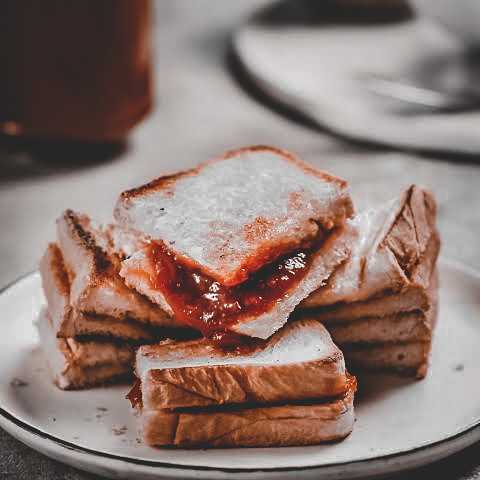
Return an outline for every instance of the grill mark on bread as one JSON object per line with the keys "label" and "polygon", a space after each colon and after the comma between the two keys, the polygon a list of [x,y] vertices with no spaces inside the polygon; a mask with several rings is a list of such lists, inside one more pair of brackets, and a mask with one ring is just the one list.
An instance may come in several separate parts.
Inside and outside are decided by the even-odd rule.
{"label": "grill mark on bread", "polygon": [[64,263],[63,258],[58,245],[54,243],[51,243],[47,246],[51,253],[50,268],[53,273],[55,277],[56,283],[61,293],[67,296],[70,294],[70,281]]}
{"label": "grill mark on bread", "polygon": [[[201,166],[195,168],[183,170],[179,172],[171,174],[167,174],[159,177],[141,186],[125,191],[120,194],[121,199],[129,201],[128,200],[152,191],[156,191],[160,190],[169,192],[165,188],[169,188],[173,186],[179,178],[196,175],[200,172]],[[170,195],[173,193],[170,189]]]}
{"label": "grill mark on bread", "polygon": [[82,217],[69,209],[64,212],[64,217],[74,235],[76,236],[86,249],[92,253],[92,257],[96,271],[101,275],[111,269],[113,265],[106,254],[101,247],[98,246],[92,233],[85,228],[82,224]]}
{"label": "grill mark on bread", "polygon": [[[396,218],[381,244],[382,247],[390,250],[408,279],[411,279],[413,273],[423,257],[427,248],[431,237],[436,234],[435,224],[436,212],[436,206],[432,195],[427,191],[420,188],[413,184],[404,194],[404,198],[399,212]],[[406,222],[410,226],[409,231],[413,233],[414,237],[414,245],[406,244],[402,238],[396,238],[394,232],[402,221]],[[424,218],[418,218],[421,212],[417,211],[417,205],[412,205],[415,200],[415,195],[421,195],[421,208],[425,208],[426,224],[422,226]],[[425,240],[421,238],[419,228],[428,228],[429,232],[429,238]],[[397,244],[400,239],[401,244]]]}

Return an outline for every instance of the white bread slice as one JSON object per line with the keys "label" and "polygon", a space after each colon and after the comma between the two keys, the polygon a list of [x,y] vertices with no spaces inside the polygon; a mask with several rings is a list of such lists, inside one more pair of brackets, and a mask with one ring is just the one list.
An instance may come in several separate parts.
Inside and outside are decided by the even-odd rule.
{"label": "white bread slice", "polygon": [[[425,288],[412,286],[407,288],[403,291],[375,297],[367,300],[349,303],[344,301],[330,306],[315,308],[303,308],[298,310],[306,315],[312,314],[317,320],[331,324],[349,322],[353,320],[369,317],[386,317],[402,313],[412,312],[417,310],[424,311],[428,310],[430,303],[429,296]],[[309,298],[301,305],[304,307],[309,307]]]}
{"label": "white bread slice", "polygon": [[[333,271],[348,258],[352,241],[352,236],[356,235],[356,230],[344,228],[334,231],[313,255],[310,267],[305,276],[289,291],[280,298],[263,313],[259,315],[243,315],[236,324],[230,325],[227,328],[237,333],[248,336],[266,339],[285,324],[289,316],[298,304],[312,292],[325,283]],[[165,311],[174,314],[162,292],[152,287],[149,278],[149,273],[153,267],[144,252],[139,252],[123,262],[120,274],[124,278],[127,285],[134,288],[161,306]]]}
{"label": "white bread slice", "polygon": [[361,342],[345,344],[341,347],[346,357],[349,368],[379,371],[389,371],[405,375],[414,376],[419,379],[423,378],[427,374],[429,355],[438,313],[438,305],[435,291],[435,297],[432,301],[431,307],[424,315],[421,335],[408,335],[403,339],[398,335],[394,341],[379,342],[380,337],[377,330],[376,335],[376,341],[369,345]]}
{"label": "white bread slice", "polygon": [[160,344],[140,347],[136,356],[136,373],[141,382],[142,403],[145,409],[152,410],[171,408],[254,402],[258,403],[287,402],[305,399],[331,397],[343,394],[349,385],[342,353],[334,344],[325,328],[316,320],[299,320],[288,324],[265,343],[248,352],[226,352],[216,348],[206,339],[187,342],[166,341]]}
{"label": "white bread slice", "polygon": [[350,324],[368,318],[383,318],[387,319],[408,313],[424,312],[428,312],[432,307],[436,307],[438,300],[438,273],[435,264],[428,286],[416,286],[408,287],[403,291],[382,296],[375,297],[369,300],[357,302],[347,303],[342,302],[334,305],[315,309],[304,309],[298,310],[298,316],[311,316],[320,321],[328,325],[329,330],[335,326],[343,324]]}
{"label": "white bread slice", "polygon": [[431,338],[431,329],[427,318],[427,314],[421,311],[408,312],[390,315],[382,317],[369,317],[357,319],[351,322],[338,324],[332,324],[327,327],[336,344],[342,346],[346,344],[380,344],[388,342],[427,341]]}
{"label": "white bread slice", "polygon": [[117,224],[108,224],[104,225],[99,225],[97,230],[101,234],[96,237],[100,240],[103,240],[103,248],[112,256],[117,257],[121,260],[124,260],[143,248],[149,243],[149,240],[139,232],[125,228]]}
{"label": "white bread slice", "polygon": [[[372,370],[386,370],[422,378],[426,375],[428,367],[428,356],[438,313],[438,275],[436,269],[431,276],[430,284],[427,291],[429,308],[425,311],[419,310],[383,316],[358,318],[347,321],[343,319],[324,322],[332,337],[345,354],[349,368],[362,368]],[[318,315],[310,315],[309,318],[318,318]]]}
{"label": "white bread slice", "polygon": [[428,360],[431,347],[431,341],[413,341],[402,343],[388,343],[381,345],[375,345],[359,348],[344,348],[344,352],[346,357],[349,368],[365,370],[391,372],[406,376],[413,376],[419,379],[424,378],[428,369]]}
{"label": "white bread slice", "polygon": [[352,431],[355,420],[353,402],[355,388],[353,384],[344,396],[325,403],[255,407],[244,407],[199,410],[191,409],[177,411],[159,410],[143,410],[140,419],[143,439],[146,444],[153,446],[170,446],[184,448],[270,447],[311,445],[343,439]]}
{"label": "white bread slice", "polygon": [[107,254],[103,247],[105,240],[99,240],[100,234],[91,227],[89,218],[67,209],[57,221],[57,239],[63,258],[65,267],[70,280],[70,305],[82,312],[121,318],[129,317],[141,321],[159,326],[172,327],[178,326],[174,320],[157,306],[134,290],[128,288],[118,274],[120,266],[119,259],[112,255]]}
{"label": "white bread slice", "polygon": [[353,209],[346,182],[304,163],[289,152],[270,147],[256,146],[228,152],[216,160],[205,163],[191,170],[159,178],[146,185],[122,193],[115,209],[115,219],[123,226],[137,230],[155,240],[163,241],[176,255],[228,287],[246,281],[250,274],[279,257],[311,243],[318,235],[344,224],[346,218],[352,215]]}
{"label": "white bread slice", "polygon": [[65,339],[57,338],[47,311],[45,309],[40,313],[37,323],[41,347],[44,352],[48,364],[52,373],[54,382],[60,389],[80,389],[111,382],[125,378],[131,375],[134,358],[134,349],[128,345],[120,345],[116,343],[94,341],[80,342],[71,338]]}
{"label": "white bread slice", "polygon": [[436,217],[436,203],[431,193],[413,184],[398,198],[379,208],[371,209],[361,213],[349,222],[359,233],[356,242],[352,244],[352,254],[349,260],[333,274],[329,280],[327,288],[322,288],[312,294],[301,306],[310,308],[329,305],[362,301],[389,293],[401,292],[408,288],[426,289],[437,258],[440,245],[439,238],[435,225]]}
{"label": "white bread slice", "polygon": [[156,337],[147,325],[124,318],[120,319],[104,316],[96,316],[82,313],[70,305],[70,286],[68,276],[64,268],[61,252],[56,244],[50,244],[40,262],[40,271],[44,293],[47,300],[48,309],[52,324],[57,337],[64,337],[107,336],[135,342],[153,341]]}

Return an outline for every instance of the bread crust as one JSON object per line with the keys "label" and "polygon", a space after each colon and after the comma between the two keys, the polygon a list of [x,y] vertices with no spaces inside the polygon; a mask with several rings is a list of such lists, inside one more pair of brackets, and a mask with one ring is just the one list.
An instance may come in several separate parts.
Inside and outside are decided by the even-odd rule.
{"label": "bread crust", "polygon": [[420,342],[414,341],[412,342],[399,343],[380,345],[374,345],[363,348],[344,349],[348,364],[353,371],[364,370],[382,372],[390,372],[409,377],[414,377],[418,379],[422,379],[426,376],[428,369],[428,361],[431,348],[431,341]]}
{"label": "bread crust", "polygon": [[40,314],[37,324],[40,338],[40,343],[52,373],[54,383],[61,389],[78,389],[113,382],[131,376],[135,353],[133,348],[129,345],[105,341],[78,341],[71,338],[65,339],[57,338],[47,310],[43,310]]}
{"label": "bread crust", "polygon": [[[438,311],[438,302],[436,298],[432,301],[431,308],[426,312],[423,324],[424,335],[399,341],[375,342],[369,345],[361,343],[341,345],[346,358],[348,367],[354,369],[392,372],[406,376],[412,376],[418,379],[424,378],[428,371],[429,357],[431,349],[434,329],[437,321]],[[433,277],[437,276],[434,272]]]}
{"label": "bread crust", "polygon": [[[325,328],[316,320],[299,320],[288,325],[276,334],[265,344],[246,354],[224,353],[214,349],[206,339],[188,342],[168,342],[159,345],[143,346],[137,351],[136,372],[141,379],[143,404],[146,409],[158,409],[215,405],[254,402],[260,404],[296,401],[304,399],[332,397],[343,394],[349,386],[342,353],[334,344]],[[153,368],[156,362],[163,362],[162,368]],[[169,367],[172,357],[175,361],[175,367]],[[315,339],[311,345],[307,345],[308,338]],[[187,366],[192,361],[201,365]],[[303,352],[293,352],[299,348],[304,348]],[[283,361],[279,362],[279,355],[283,356]]]}
{"label": "bread crust", "polygon": [[[281,256],[310,244],[321,233],[342,225],[354,211],[345,181],[318,170],[286,151],[267,146],[253,146],[230,151],[219,157],[187,171],[161,177],[143,186],[122,193],[115,209],[115,217],[120,224],[139,230],[157,240],[165,242],[177,257],[208,274],[224,285],[231,286],[243,283],[250,274]],[[156,211],[146,219],[144,210]],[[251,167],[244,166],[247,161]]]}
{"label": "bread crust", "polygon": [[134,290],[127,287],[119,275],[120,262],[116,255],[108,254],[96,237],[96,233],[91,226],[88,217],[76,213],[68,209],[57,221],[57,234],[58,244],[62,254],[65,266],[70,282],[70,305],[84,313],[110,316],[121,319],[128,317],[133,318],[139,321],[165,327],[177,327],[175,320],[154,304]]}
{"label": "bread crust", "polygon": [[129,341],[140,342],[153,341],[155,336],[148,326],[125,318],[121,319],[110,317],[85,314],[70,305],[70,282],[66,271],[64,267],[62,254],[57,244],[50,243],[40,262],[40,272],[42,280],[42,285],[53,327],[59,338],[95,336],[118,338]]}
{"label": "bread crust", "polygon": [[[344,305],[383,297],[388,294],[402,293],[409,289],[420,291],[426,290],[439,253],[440,241],[436,226],[436,204],[432,194],[419,186],[411,185],[394,204],[383,207],[384,214],[376,213],[378,217],[377,222],[385,222],[388,228],[382,230],[382,223],[378,224],[380,237],[376,236],[365,246],[353,248],[353,256],[329,278],[328,284],[315,292],[302,302],[300,308],[313,308],[330,306],[334,310],[337,306],[340,310]],[[358,217],[358,221],[366,221],[369,213],[365,212]],[[382,212],[380,208],[375,212]]]}
{"label": "bread crust", "polygon": [[328,326],[333,339],[338,345],[379,344],[390,342],[425,341],[429,341],[431,337],[431,328],[425,313],[421,311],[417,311],[390,315],[382,317],[370,317],[357,319],[351,322]]}
{"label": "bread crust", "polygon": [[[385,317],[400,313],[410,312],[418,310],[423,311],[428,310],[430,303],[429,297],[427,292],[423,287],[417,286],[410,286],[401,292],[389,293],[362,301],[352,302],[341,302],[330,306],[314,308],[302,308],[298,310],[297,314],[306,316],[310,314],[320,321],[332,324],[340,324],[367,317]],[[308,307],[308,302],[304,302],[303,307]]]}
{"label": "bread crust", "polygon": [[347,383],[346,377],[338,374],[339,354],[325,360],[300,364],[273,366],[238,366],[234,365],[198,367],[149,371],[145,379],[144,401],[147,408],[172,408],[192,406],[203,406],[225,404],[254,402],[264,404],[275,402],[286,402],[309,398],[319,398],[335,396],[344,393]]}
{"label": "bread crust", "polygon": [[374,298],[364,301],[348,303],[344,302],[330,306],[311,309],[301,309],[297,311],[296,316],[303,318],[311,316],[327,325],[329,329],[344,326],[346,328],[351,324],[367,319],[372,318],[380,319],[384,318],[388,321],[394,320],[394,316],[409,314],[419,315],[428,311],[438,300],[438,273],[435,265],[432,265],[433,270],[430,274],[431,278],[428,285],[411,285],[402,291],[394,293],[389,293],[384,296],[375,296]]}
{"label": "bread crust", "polygon": [[311,445],[342,439],[352,431],[354,421],[353,400],[355,387],[351,387],[344,397],[323,403],[300,405],[286,405],[229,409],[220,411],[212,410],[199,411],[194,409],[178,411],[158,410],[144,410],[141,415],[143,438],[146,444],[153,446],[171,446],[185,448],[269,447]]}

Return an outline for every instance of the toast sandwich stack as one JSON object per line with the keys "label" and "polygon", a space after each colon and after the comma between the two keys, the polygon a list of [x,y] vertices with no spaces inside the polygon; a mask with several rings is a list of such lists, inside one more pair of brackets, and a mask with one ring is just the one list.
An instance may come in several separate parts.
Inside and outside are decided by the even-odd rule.
{"label": "toast sandwich stack", "polygon": [[47,305],[39,320],[40,339],[58,386],[63,389],[83,388],[123,378],[131,374],[136,345],[155,341],[179,327],[172,318],[142,295],[126,286],[118,273],[120,266],[120,253],[115,253],[111,247],[113,239],[100,229],[95,228],[86,216],[68,210],[57,220],[57,242],[49,245],[40,263],[40,272]]}
{"label": "toast sandwich stack", "polygon": [[299,309],[300,315],[322,321],[344,353],[350,366],[378,370],[385,370],[423,377],[427,373],[428,359],[437,312],[438,285],[436,263],[440,245],[439,237],[436,227],[436,205],[431,193],[417,186],[411,186],[396,199],[382,206],[362,212],[349,222],[349,226],[359,232],[352,245],[352,253],[349,259],[331,276],[327,285],[304,300]]}
{"label": "toast sandwich stack", "polygon": [[343,438],[352,431],[354,419],[353,400],[356,386],[355,379],[347,374],[342,353],[333,343],[328,333],[320,323],[313,320],[300,320],[288,324],[273,335],[270,339],[244,351],[225,352],[220,350],[207,339],[186,342],[166,341],[156,345],[143,346],[137,351],[136,364],[137,383],[128,396],[139,414],[141,435],[147,444],[155,446],[171,446],[187,448],[309,445]]}
{"label": "toast sandwich stack", "polygon": [[114,209],[114,222],[106,227],[96,226],[88,217],[68,210],[57,220],[57,242],[49,245],[39,267],[47,304],[39,319],[40,339],[58,386],[63,389],[86,388],[135,374],[136,379],[128,397],[138,417],[142,438],[148,445],[188,448],[259,447],[315,444],[345,438],[353,429],[356,380],[347,370],[387,370],[421,378],[426,374],[437,310],[437,258],[440,244],[436,226],[436,205],[431,193],[414,185],[388,203],[355,214],[346,181],[308,165],[289,152],[270,147],[258,146],[231,151],[189,170],[165,176],[121,194]]}
{"label": "toast sandwich stack", "polygon": [[311,293],[321,287],[350,254],[349,233],[345,229],[346,220],[353,215],[352,203],[344,181],[309,166],[287,152],[267,147],[255,147],[229,152],[220,158],[186,172],[157,179],[147,185],[122,193],[115,210],[116,223],[123,229],[142,235],[150,242],[122,262],[120,273],[125,282],[184,324],[201,332],[204,338],[187,343],[174,341],[139,348],[136,359],[137,384],[130,396],[139,411],[144,441],[155,446],[204,447],[301,445],[344,438],[352,429],[355,381],[347,376],[343,357],[322,325],[316,321],[286,322],[295,307]]}

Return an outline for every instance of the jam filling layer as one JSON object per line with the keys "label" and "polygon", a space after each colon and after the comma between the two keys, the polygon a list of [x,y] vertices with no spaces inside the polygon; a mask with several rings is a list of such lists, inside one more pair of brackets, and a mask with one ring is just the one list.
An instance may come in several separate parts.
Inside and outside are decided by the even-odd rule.
{"label": "jam filling layer", "polygon": [[298,284],[306,275],[311,265],[314,252],[318,250],[320,243],[320,238],[314,245],[288,254],[265,266],[253,274],[244,283],[230,287],[223,285],[208,275],[179,258],[161,242],[153,242],[146,247],[145,251],[150,264],[149,281],[152,288],[161,292],[172,309],[175,316],[182,323],[200,331],[204,336],[223,346],[236,346],[245,342],[245,337],[231,332],[228,328],[245,318],[258,316],[266,312]]}

